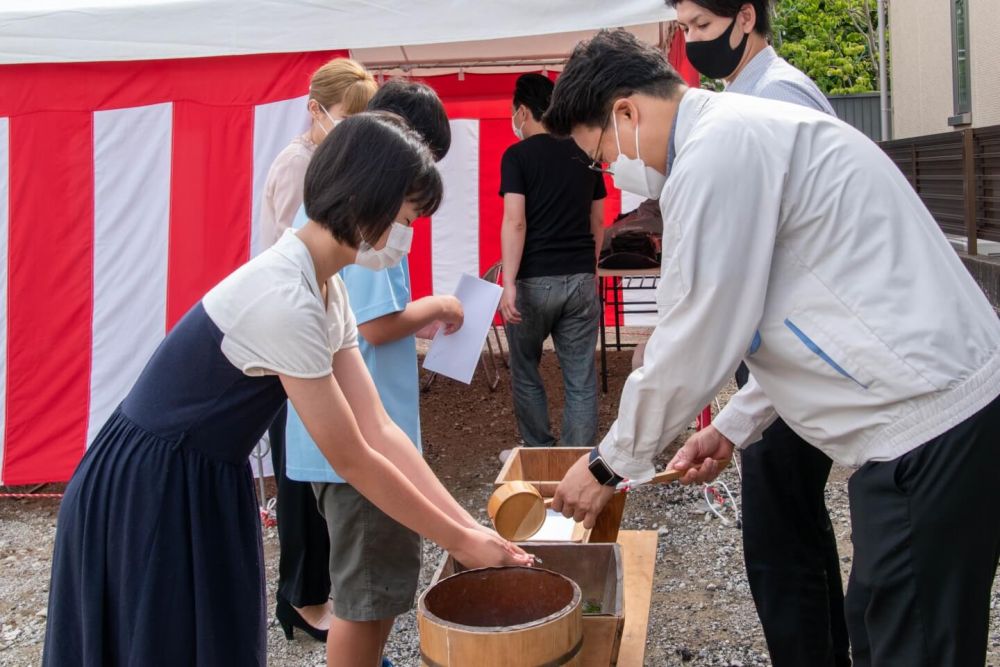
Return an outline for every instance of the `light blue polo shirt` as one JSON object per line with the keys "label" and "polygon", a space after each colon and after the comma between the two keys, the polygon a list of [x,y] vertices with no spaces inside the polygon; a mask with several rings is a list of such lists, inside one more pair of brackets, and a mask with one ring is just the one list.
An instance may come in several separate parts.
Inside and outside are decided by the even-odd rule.
{"label": "light blue polo shirt", "polygon": [[[372,346],[359,334],[360,350],[381,399],[389,416],[415,444],[419,451],[421,447],[419,415],[419,384],[415,336],[410,336],[384,345]],[[378,272],[357,266],[347,266],[339,273],[346,284],[351,306],[359,325],[386,315],[404,310],[411,298],[408,264],[406,258],[398,265]],[[335,472],[308,434],[300,418],[289,402],[286,432],[286,474],[291,480],[312,482],[345,482]],[[307,219],[301,207],[293,224],[293,228],[300,228]]]}

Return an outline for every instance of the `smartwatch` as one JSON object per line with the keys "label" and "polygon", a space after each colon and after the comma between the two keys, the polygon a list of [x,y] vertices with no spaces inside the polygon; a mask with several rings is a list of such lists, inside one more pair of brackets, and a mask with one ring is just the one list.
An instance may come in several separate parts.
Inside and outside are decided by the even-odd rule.
{"label": "smartwatch", "polygon": [[598,483],[604,486],[616,486],[623,481],[623,477],[617,475],[604,460],[600,454],[598,447],[594,447],[589,454],[589,461],[588,468]]}

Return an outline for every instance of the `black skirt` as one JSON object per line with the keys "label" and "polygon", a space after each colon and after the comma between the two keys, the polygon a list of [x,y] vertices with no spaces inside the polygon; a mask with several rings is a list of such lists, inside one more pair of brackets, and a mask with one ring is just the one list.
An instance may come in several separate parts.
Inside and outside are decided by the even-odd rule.
{"label": "black skirt", "polygon": [[227,361],[220,349],[222,335],[198,304],[162,343],[127,397],[97,435],[69,483],[59,513],[51,582],[44,662],[45,666],[266,665],[266,642],[263,559],[258,509],[247,457],[286,398],[276,376],[248,377]]}

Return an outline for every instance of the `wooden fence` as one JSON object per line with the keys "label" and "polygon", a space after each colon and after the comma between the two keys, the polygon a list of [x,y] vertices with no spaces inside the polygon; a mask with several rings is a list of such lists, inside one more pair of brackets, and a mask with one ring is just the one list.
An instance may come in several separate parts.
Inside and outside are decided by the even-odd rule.
{"label": "wooden fence", "polygon": [[1000,242],[1000,125],[884,142],[880,145],[902,171],[945,232],[967,237],[967,254],[976,255],[978,238]]}

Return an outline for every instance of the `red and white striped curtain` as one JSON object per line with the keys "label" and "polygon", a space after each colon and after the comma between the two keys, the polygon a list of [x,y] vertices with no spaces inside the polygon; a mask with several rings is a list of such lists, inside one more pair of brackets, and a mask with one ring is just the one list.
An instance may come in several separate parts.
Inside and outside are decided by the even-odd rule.
{"label": "red and white striped curtain", "polygon": [[[312,71],[339,52],[306,53],[134,62],[0,66],[0,483],[9,485],[67,480],[94,435],[127,391],[169,328],[213,285],[259,250],[254,231],[261,189],[272,159],[306,123],[305,96]],[[439,91],[452,120],[453,148],[441,165],[447,197],[429,224],[417,224],[411,266],[414,295],[451,292],[461,273],[480,274],[500,258],[499,233],[503,204],[498,196],[500,156],[511,142],[510,100],[516,75],[466,75],[462,81],[453,76],[426,79]],[[608,219],[635,206],[611,188],[607,203]],[[682,48],[671,59],[680,64]]]}

